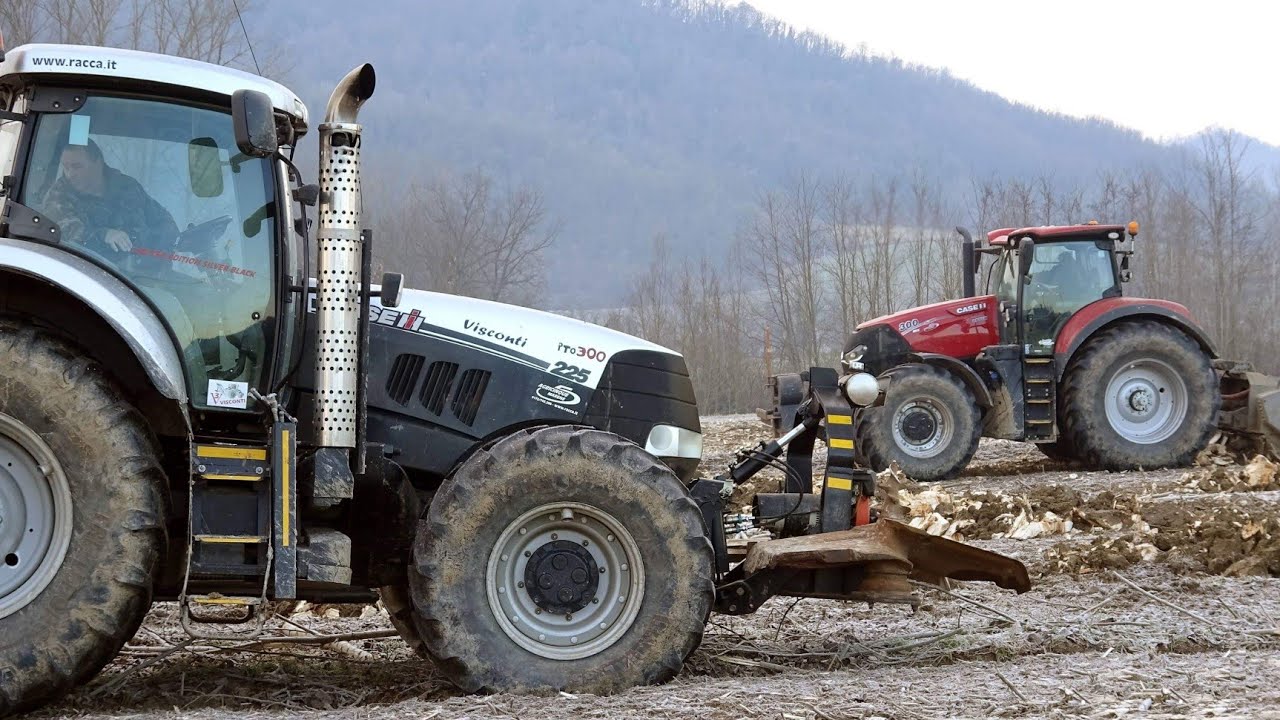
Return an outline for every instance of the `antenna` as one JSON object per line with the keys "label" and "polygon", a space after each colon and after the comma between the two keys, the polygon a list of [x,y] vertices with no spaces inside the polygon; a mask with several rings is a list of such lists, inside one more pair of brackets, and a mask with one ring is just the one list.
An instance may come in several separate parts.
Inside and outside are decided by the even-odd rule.
{"label": "antenna", "polygon": [[231,0],[240,24],[249,50],[254,63],[257,74],[262,75],[255,53],[244,22],[243,17],[236,0]]}

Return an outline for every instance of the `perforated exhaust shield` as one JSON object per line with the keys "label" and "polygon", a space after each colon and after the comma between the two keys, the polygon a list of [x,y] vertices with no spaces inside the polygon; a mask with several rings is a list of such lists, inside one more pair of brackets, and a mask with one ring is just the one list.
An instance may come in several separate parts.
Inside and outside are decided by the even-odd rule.
{"label": "perforated exhaust shield", "polygon": [[360,157],[362,126],[355,122],[359,107],[373,93],[374,77],[372,66],[366,64],[350,72],[332,93],[324,122],[319,128],[320,153],[319,164],[320,184],[317,285],[317,333],[315,413],[318,445],[324,447],[351,448],[356,443],[357,411],[357,387],[361,370],[359,366],[360,275],[363,248],[361,234],[362,215]]}

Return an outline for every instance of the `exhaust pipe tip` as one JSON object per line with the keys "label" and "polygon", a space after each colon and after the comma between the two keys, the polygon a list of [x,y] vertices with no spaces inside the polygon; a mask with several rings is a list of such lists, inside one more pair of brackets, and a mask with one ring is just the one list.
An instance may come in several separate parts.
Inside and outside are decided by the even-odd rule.
{"label": "exhaust pipe tip", "polygon": [[363,103],[373,95],[376,85],[376,74],[372,64],[366,63],[352,70],[340,81],[331,94],[326,109],[325,124],[355,124],[359,110]]}
{"label": "exhaust pipe tip", "polygon": [[351,92],[362,102],[372,97],[376,86],[376,73],[372,64],[366,63],[353,71],[357,76]]}

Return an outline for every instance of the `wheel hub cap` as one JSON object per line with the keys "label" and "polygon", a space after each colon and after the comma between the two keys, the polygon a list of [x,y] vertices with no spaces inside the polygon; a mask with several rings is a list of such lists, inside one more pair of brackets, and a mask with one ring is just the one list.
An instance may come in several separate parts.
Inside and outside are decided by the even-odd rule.
{"label": "wheel hub cap", "polygon": [[534,552],[525,567],[525,585],[533,602],[544,611],[561,615],[575,612],[588,605],[595,596],[599,582],[598,566],[593,556],[582,546],[566,540],[557,540],[546,544]]}
{"label": "wheel hub cap", "polygon": [[71,501],[67,483],[60,466],[43,440],[14,418],[0,413],[0,619],[24,607],[49,584],[65,556],[71,534]]}
{"label": "wheel hub cap", "polygon": [[892,429],[896,445],[906,454],[918,458],[931,458],[944,451],[951,441],[954,423],[950,412],[944,405],[930,397],[921,397],[904,404],[895,413]]}
{"label": "wheel hub cap", "polygon": [[931,414],[915,408],[903,419],[903,435],[910,441],[916,444],[920,444],[928,440],[936,430],[936,422]]}
{"label": "wheel hub cap", "polygon": [[1188,409],[1188,393],[1185,382],[1169,365],[1157,359],[1143,359],[1131,363],[1118,370],[1107,384],[1105,406],[1108,421],[1114,430],[1127,440],[1139,444],[1153,444],[1161,442],[1176,433],[1185,419]]}
{"label": "wheel hub cap", "polygon": [[504,529],[490,554],[486,574],[486,593],[492,613],[505,634],[520,646],[540,656],[560,660],[573,660],[592,656],[615,644],[631,626],[640,610],[645,588],[643,560],[638,545],[623,523],[598,507],[580,503],[557,503],[540,506],[522,515]]}

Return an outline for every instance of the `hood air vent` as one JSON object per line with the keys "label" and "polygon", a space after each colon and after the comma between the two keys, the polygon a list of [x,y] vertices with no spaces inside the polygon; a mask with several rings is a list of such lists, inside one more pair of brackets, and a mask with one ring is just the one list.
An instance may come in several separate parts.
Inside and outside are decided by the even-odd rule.
{"label": "hood air vent", "polygon": [[461,377],[451,403],[451,408],[456,417],[464,424],[473,425],[481,402],[491,375],[489,371],[472,369],[464,372]]}
{"label": "hood air vent", "polygon": [[419,397],[421,403],[430,412],[438,417],[443,413],[445,402],[448,396],[459,367],[456,363],[441,361],[437,361],[430,364],[426,374],[426,380]]}
{"label": "hood air vent", "polygon": [[422,356],[410,354],[400,354],[393,362],[386,385],[386,392],[394,401],[403,406],[407,405],[411,397],[425,361]]}

